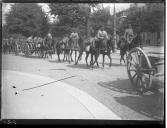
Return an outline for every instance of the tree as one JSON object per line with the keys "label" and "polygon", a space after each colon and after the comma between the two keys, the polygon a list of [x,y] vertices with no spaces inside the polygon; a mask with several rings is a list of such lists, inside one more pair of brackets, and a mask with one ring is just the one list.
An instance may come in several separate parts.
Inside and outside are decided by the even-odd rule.
{"label": "tree", "polygon": [[98,10],[91,14],[91,19],[90,17],[91,25],[96,32],[98,30],[100,25],[102,25],[106,28],[108,32],[109,32],[113,31],[111,29],[113,24],[112,23],[109,25],[108,26],[108,21],[111,21],[111,17],[109,11],[105,11],[107,10],[104,8],[98,8]]}
{"label": "tree", "polygon": [[45,36],[48,31],[49,27],[48,20],[41,8],[40,6],[39,6],[35,3],[17,3],[13,5],[12,6],[11,10],[6,16],[6,20],[7,30],[9,34],[21,34],[27,37],[33,35],[37,35]]}
{"label": "tree", "polygon": [[81,35],[85,35],[89,36],[90,23],[89,22],[91,10],[91,7],[95,7],[97,5],[95,4],[82,4],[66,3],[60,4],[62,3],[56,4],[58,3],[51,3],[53,4],[49,4],[49,5],[51,9],[51,14],[58,15],[59,23],[58,23],[54,25],[54,30],[52,31],[56,31],[53,33],[56,33],[61,36],[60,34],[70,33],[72,29],[76,29]]}
{"label": "tree", "polygon": [[128,15],[128,21],[131,25],[132,24],[133,27],[136,32],[160,32],[160,30],[164,27],[162,27],[164,23],[164,12],[160,10],[155,10],[151,11],[146,11],[142,13],[138,12],[132,15]]}

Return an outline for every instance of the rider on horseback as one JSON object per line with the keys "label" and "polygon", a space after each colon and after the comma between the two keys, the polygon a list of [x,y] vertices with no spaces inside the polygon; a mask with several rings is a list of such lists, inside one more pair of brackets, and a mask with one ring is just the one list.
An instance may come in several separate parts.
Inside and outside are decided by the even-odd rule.
{"label": "rider on horseback", "polygon": [[52,36],[50,32],[49,32],[47,36],[48,36],[49,39],[52,39]]}
{"label": "rider on horseback", "polygon": [[124,38],[127,42],[127,46],[129,50],[129,47],[134,37],[133,29],[132,28],[131,24],[129,24],[127,29],[125,29]]}
{"label": "rider on horseback", "polygon": [[74,44],[74,48],[79,48],[78,45],[79,36],[76,30],[73,30],[70,36],[70,37],[72,40]]}
{"label": "rider on horseback", "polygon": [[101,48],[105,48],[107,42],[108,36],[107,32],[105,31],[103,26],[101,26],[99,32],[98,30],[97,36],[99,40],[99,44],[100,46],[99,47]]}
{"label": "rider on horseback", "polygon": [[69,38],[67,34],[66,33],[62,40],[62,43],[64,43],[64,46],[67,47],[68,47],[68,44]]}

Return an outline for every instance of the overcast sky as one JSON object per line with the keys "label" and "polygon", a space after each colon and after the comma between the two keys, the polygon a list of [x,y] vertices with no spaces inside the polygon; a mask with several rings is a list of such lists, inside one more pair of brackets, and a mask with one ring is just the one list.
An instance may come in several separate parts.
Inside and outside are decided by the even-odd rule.
{"label": "overcast sky", "polygon": [[[2,10],[2,24],[6,23],[5,22],[4,14],[6,14],[10,9],[11,4],[9,3],[3,3]],[[49,15],[50,19],[51,22],[55,20],[53,19],[56,19],[56,17],[52,15],[51,16],[49,12],[50,10],[49,6],[45,3],[39,3],[39,6],[40,4],[42,8],[44,12],[45,12]],[[124,10],[130,7],[130,3],[117,3],[115,4],[116,12]],[[113,12],[114,4],[112,3],[106,3],[102,5],[105,7],[110,6],[110,13],[113,14]]]}

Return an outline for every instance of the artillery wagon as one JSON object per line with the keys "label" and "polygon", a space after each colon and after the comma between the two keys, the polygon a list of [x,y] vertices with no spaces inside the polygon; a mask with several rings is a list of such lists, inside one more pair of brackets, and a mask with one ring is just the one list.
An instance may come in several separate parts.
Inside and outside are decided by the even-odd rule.
{"label": "artillery wagon", "polygon": [[147,91],[153,88],[153,80],[158,80],[163,86],[164,72],[164,53],[162,50],[157,52],[152,52],[154,51],[150,50],[143,49],[139,47],[136,47],[131,50],[130,50],[128,55],[127,56],[127,72],[132,85],[133,85],[136,90],[142,94]]}

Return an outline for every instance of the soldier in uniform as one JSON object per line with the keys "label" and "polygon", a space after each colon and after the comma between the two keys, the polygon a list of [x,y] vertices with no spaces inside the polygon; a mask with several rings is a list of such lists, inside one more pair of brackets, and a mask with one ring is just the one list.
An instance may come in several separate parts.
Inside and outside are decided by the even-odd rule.
{"label": "soldier in uniform", "polygon": [[74,46],[74,48],[78,48],[78,44],[79,36],[76,30],[73,30],[73,31],[70,36],[71,40],[72,39]]}
{"label": "soldier in uniform", "polygon": [[105,31],[103,26],[101,26],[99,32],[98,30],[97,36],[99,40],[99,44],[100,42],[99,47],[101,48],[105,48],[107,42],[108,36],[107,32]]}
{"label": "soldier in uniform", "polygon": [[127,29],[125,29],[124,37],[128,43],[129,45],[132,41],[134,36],[133,30],[131,24],[129,24]]}

